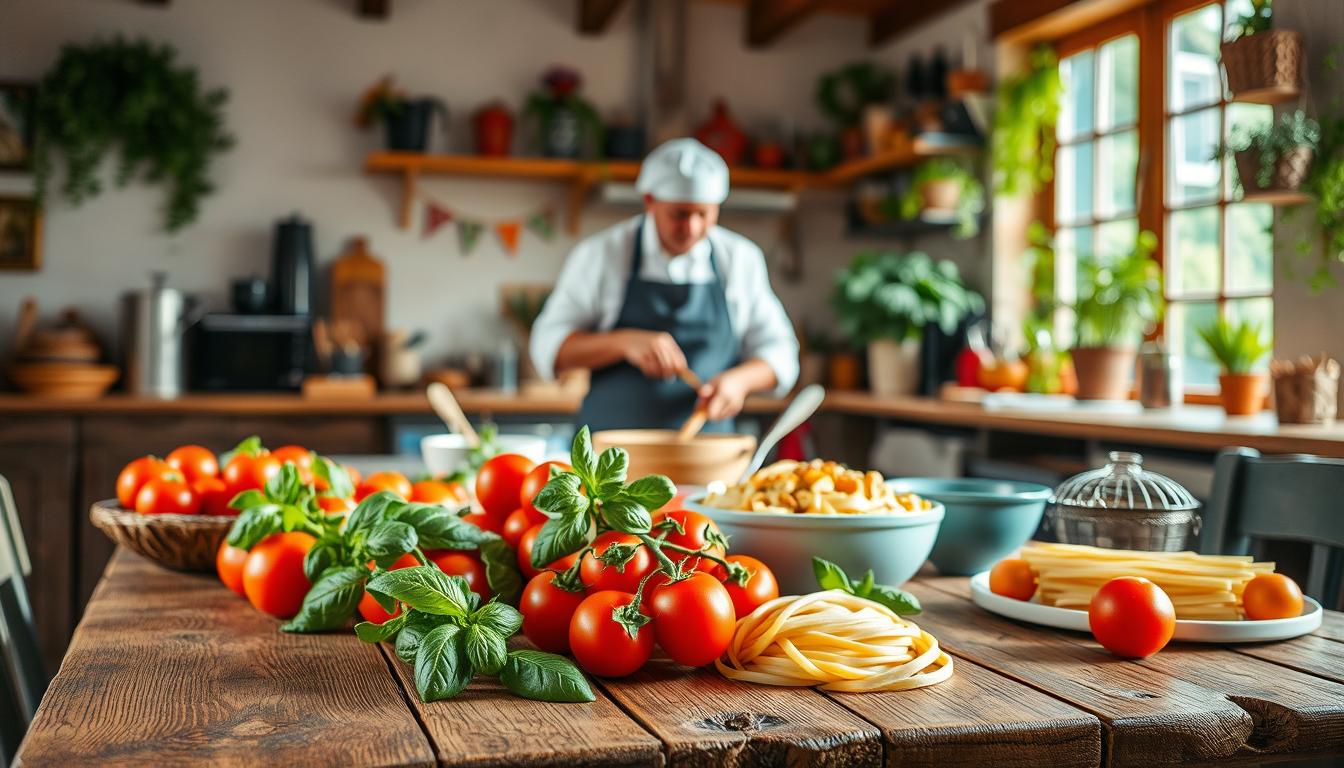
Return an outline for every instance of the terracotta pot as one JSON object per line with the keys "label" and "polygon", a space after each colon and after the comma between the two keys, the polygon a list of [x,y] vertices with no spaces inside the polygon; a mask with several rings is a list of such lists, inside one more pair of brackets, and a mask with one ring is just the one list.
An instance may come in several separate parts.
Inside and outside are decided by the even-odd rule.
{"label": "terracotta pot", "polygon": [[1130,392],[1130,378],[1135,368],[1137,352],[1132,348],[1100,347],[1073,348],[1071,354],[1077,380],[1076,397],[1081,400],[1127,400]]}
{"label": "terracotta pot", "polygon": [[1262,410],[1265,396],[1266,378],[1263,373],[1244,373],[1240,374],[1223,374],[1219,376],[1222,404],[1227,415],[1232,416],[1244,416],[1257,414]]}
{"label": "terracotta pot", "polygon": [[1301,33],[1289,30],[1271,30],[1242,37],[1235,41],[1221,44],[1221,59],[1227,75],[1228,87],[1238,100],[1272,104],[1295,98],[1301,90],[1303,75],[1303,47]]}
{"label": "terracotta pot", "polygon": [[925,210],[942,211],[954,211],[958,205],[962,190],[961,182],[950,180],[935,180],[924,183],[920,190]]}
{"label": "terracotta pot", "polygon": [[852,391],[859,389],[861,374],[861,362],[857,355],[849,353],[836,353],[830,356],[828,367],[829,388],[840,391]]}
{"label": "terracotta pot", "polygon": [[915,395],[918,391],[920,375],[920,342],[916,340],[899,341],[883,339],[869,343],[867,350],[870,389],[875,395],[887,397]]}

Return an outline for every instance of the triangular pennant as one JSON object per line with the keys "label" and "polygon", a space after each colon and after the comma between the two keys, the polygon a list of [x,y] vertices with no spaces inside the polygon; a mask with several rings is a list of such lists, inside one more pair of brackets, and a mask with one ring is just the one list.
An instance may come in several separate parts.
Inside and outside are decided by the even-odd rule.
{"label": "triangular pennant", "polygon": [[555,213],[553,209],[548,208],[532,215],[527,221],[526,225],[528,230],[533,232],[545,240],[549,241],[554,237],[555,231]]}
{"label": "triangular pennant", "polygon": [[429,238],[444,224],[453,221],[454,217],[453,212],[431,200],[426,203],[424,224],[422,238]]}
{"label": "triangular pennant", "polygon": [[508,220],[499,222],[495,226],[496,233],[508,254],[512,256],[516,255],[522,223],[517,220]]}
{"label": "triangular pennant", "polygon": [[483,223],[477,221],[457,220],[456,225],[459,236],[461,250],[464,257],[469,256],[476,246],[485,227]]}

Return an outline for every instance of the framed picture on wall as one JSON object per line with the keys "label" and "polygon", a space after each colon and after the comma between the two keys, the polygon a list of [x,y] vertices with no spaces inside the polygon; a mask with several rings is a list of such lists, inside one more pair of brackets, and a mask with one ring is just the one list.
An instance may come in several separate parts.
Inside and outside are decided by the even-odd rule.
{"label": "framed picture on wall", "polygon": [[26,170],[30,167],[33,139],[33,129],[36,87],[31,83],[0,81],[0,170]]}
{"label": "framed picture on wall", "polygon": [[38,270],[41,259],[41,217],[35,201],[30,197],[0,196],[0,270]]}

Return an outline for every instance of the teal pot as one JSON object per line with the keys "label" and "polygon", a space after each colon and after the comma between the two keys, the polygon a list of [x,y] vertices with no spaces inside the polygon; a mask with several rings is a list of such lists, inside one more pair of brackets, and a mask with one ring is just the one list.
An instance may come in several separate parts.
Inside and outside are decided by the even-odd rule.
{"label": "teal pot", "polygon": [[908,491],[940,503],[945,507],[945,517],[929,559],[945,575],[971,575],[990,568],[994,563],[1013,553],[1033,536],[1040,526],[1046,504],[1052,492],[1048,486],[1032,483],[971,478],[950,479],[932,478],[899,478],[890,482],[899,491]]}

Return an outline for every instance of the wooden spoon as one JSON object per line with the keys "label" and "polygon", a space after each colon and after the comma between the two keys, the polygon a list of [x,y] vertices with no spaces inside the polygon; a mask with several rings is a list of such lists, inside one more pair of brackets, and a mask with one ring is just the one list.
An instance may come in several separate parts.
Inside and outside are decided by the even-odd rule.
{"label": "wooden spoon", "polygon": [[450,431],[460,433],[465,439],[469,447],[474,448],[479,446],[480,438],[470,423],[450,389],[440,382],[431,382],[427,388],[427,396],[432,408],[448,427]]}
{"label": "wooden spoon", "polygon": [[687,442],[696,436],[704,426],[707,420],[707,408],[703,406],[697,406],[679,430],[677,437],[677,442]]}

